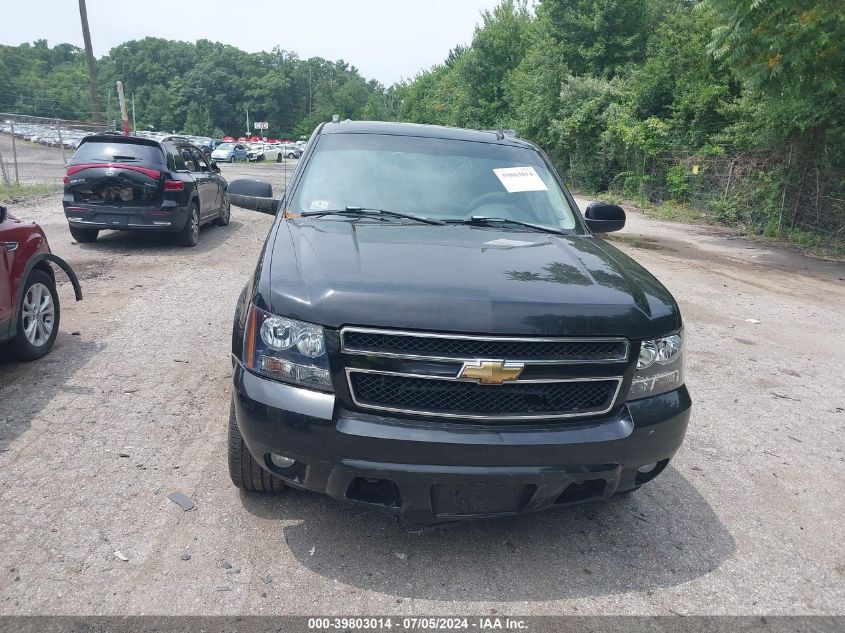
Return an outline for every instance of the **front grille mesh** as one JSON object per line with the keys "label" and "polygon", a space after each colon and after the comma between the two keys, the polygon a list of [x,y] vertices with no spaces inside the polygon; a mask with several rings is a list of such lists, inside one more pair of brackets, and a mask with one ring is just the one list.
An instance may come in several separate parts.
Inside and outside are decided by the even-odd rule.
{"label": "front grille mesh", "polygon": [[580,414],[604,411],[610,407],[618,384],[617,380],[601,380],[549,383],[515,383],[491,386],[468,382],[428,379],[352,371],[350,375],[350,383],[356,400],[360,405],[414,412],[454,415],[501,416],[522,416]]}
{"label": "front grille mesh", "polygon": [[511,360],[565,360],[580,361],[625,360],[627,348],[625,341],[606,340],[602,341],[545,341],[539,340],[511,341],[499,339],[469,339],[413,336],[400,334],[353,331],[344,332],[344,348],[363,352],[402,354],[451,358],[499,358]]}

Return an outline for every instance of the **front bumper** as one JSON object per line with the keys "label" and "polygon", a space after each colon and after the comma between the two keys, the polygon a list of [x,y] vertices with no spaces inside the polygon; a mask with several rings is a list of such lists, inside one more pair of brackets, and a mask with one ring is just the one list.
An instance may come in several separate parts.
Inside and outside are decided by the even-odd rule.
{"label": "front bumper", "polygon": [[152,208],[144,207],[123,207],[84,205],[64,202],[65,217],[70,225],[79,228],[106,230],[150,231],[159,232],[178,232],[183,229],[188,219],[188,208],[176,205],[170,201],[165,201],[160,205]]}
{"label": "front bumper", "polygon": [[[659,474],[683,442],[692,402],[685,387],[662,395],[628,403],[616,417],[587,423],[561,422],[493,426],[467,425],[368,414],[346,409],[334,396],[265,379],[248,372],[236,361],[234,377],[235,408],[238,426],[249,449],[258,463],[293,486],[327,494],[341,501],[369,507],[400,516],[411,523],[432,523],[485,516],[499,516],[540,510],[601,498],[634,488]],[[282,471],[271,463],[270,453],[295,459],[297,464]],[[647,474],[638,473],[638,467],[657,463],[657,467]]]}

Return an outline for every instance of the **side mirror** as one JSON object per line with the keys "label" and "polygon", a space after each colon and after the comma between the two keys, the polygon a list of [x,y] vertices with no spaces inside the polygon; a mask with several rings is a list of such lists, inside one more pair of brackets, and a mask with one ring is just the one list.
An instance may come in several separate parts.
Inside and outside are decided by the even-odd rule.
{"label": "side mirror", "polygon": [[211,164],[211,170],[215,172],[215,173],[219,173],[221,172],[220,168],[216,162],[212,161]]}
{"label": "side mirror", "polygon": [[625,226],[626,220],[626,216],[624,210],[617,205],[601,202],[593,202],[587,208],[585,214],[586,223],[589,229],[595,233],[606,233],[620,230]]}
{"label": "side mirror", "polygon": [[272,198],[272,185],[265,181],[254,179],[238,179],[229,184],[227,190],[230,203],[236,206],[272,215],[276,214],[281,202]]}
{"label": "side mirror", "polygon": [[4,206],[0,205],[0,223],[1,223],[6,220],[7,214],[7,208]]}

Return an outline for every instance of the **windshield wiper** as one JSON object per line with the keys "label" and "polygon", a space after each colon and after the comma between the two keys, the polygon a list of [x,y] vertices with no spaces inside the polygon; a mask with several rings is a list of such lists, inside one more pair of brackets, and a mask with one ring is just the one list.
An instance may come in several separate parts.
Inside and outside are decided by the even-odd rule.
{"label": "windshield wiper", "polygon": [[382,209],[348,206],[343,209],[328,210],[300,213],[300,217],[319,217],[327,215],[335,215],[357,217],[385,217],[407,219],[427,224],[438,225],[445,224],[440,221],[419,216]]}
{"label": "windshield wiper", "polygon": [[471,216],[470,218],[461,220],[448,220],[449,223],[482,226],[511,225],[523,227],[535,230],[541,232],[568,235],[572,234],[571,231],[564,230],[511,219],[480,216]]}

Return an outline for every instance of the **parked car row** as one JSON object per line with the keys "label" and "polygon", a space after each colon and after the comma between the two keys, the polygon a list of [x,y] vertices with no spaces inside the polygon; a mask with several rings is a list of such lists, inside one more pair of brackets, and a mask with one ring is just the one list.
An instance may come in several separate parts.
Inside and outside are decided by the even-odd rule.
{"label": "parked car row", "polygon": [[253,142],[248,145],[248,160],[257,162],[270,161],[282,162],[283,159],[297,159],[301,157],[303,150],[299,143],[283,143]]}
{"label": "parked car row", "polygon": [[[224,162],[254,162],[273,161],[280,162],[285,159],[298,159],[304,151],[305,142],[284,142],[273,139],[269,141],[230,141],[194,135],[176,135],[158,132],[138,131],[132,136],[158,141],[179,137],[199,148],[208,159]],[[14,127],[14,137],[52,147],[63,147],[67,149],[77,149],[84,138],[96,134],[95,132],[60,128],[56,125],[16,123]],[[4,122],[0,126],[0,132],[11,133],[13,124]]]}
{"label": "parked car row", "polygon": [[[67,149],[77,149],[82,139],[94,133],[89,131],[60,128],[55,125],[14,123],[14,134],[17,138],[50,147],[63,147]],[[3,121],[0,125],[0,132],[11,134],[12,130],[12,123]]]}
{"label": "parked car row", "polygon": [[[280,162],[284,159],[298,159],[304,151],[306,142],[302,141],[297,142],[283,141],[276,139],[260,140],[256,137],[240,137],[236,140],[233,136],[222,139],[182,134],[178,136],[200,148],[210,159],[221,162],[254,162],[273,161]],[[142,131],[135,133],[135,136],[161,141],[175,136],[158,132],[148,132]]]}

